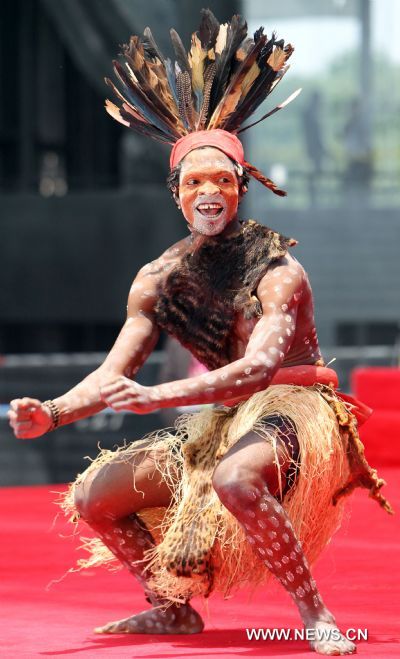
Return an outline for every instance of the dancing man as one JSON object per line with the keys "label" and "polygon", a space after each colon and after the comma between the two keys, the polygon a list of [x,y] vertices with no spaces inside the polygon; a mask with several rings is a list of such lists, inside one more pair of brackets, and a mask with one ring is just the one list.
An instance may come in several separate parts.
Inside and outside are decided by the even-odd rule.
{"label": "dancing man", "polygon": [[[187,223],[190,234],[140,270],[129,292],[126,322],[103,364],[67,393],[54,400],[42,402],[29,398],[13,400],[9,417],[17,438],[35,438],[53,429],[109,408],[143,414],[162,408],[208,404],[203,411],[179,418],[174,433],[166,430],[115,451],[104,451],[71,486],[63,506],[93,529],[97,537],[87,544],[92,554],[81,566],[116,560],[141,582],[151,609],[96,629],[101,633],[189,634],[202,631],[204,622],[188,601],[195,595],[207,596],[215,589],[225,594],[244,584],[265,583],[272,574],[290,594],[306,627],[317,632],[310,645],[321,654],[349,654],[356,646],[341,634],[309,570],[339,524],[345,495],[361,484],[389,513],[392,509],[379,491],[384,483],[366,462],[356,423],[366,417],[362,404],[338,394],[336,373],[323,365],[314,320],[312,292],[305,270],[288,250],[297,243],[252,220],[240,221],[237,209],[252,176],[278,195],[286,194],[246,160],[238,135],[244,122],[282,78],[293,47],[263,34],[262,27],[249,39],[246,24],[238,15],[223,26],[206,10],[188,56],[176,32],[171,31],[177,61],[174,67],[161,53],[147,27],[143,39],[132,37],[123,54],[124,65],[114,63],[121,90],[113,87],[121,106],[106,102],[109,113],[121,123],[172,146],[168,186]],[[141,386],[133,378],[156,345],[161,329],[176,337],[209,371],[156,386]]]}

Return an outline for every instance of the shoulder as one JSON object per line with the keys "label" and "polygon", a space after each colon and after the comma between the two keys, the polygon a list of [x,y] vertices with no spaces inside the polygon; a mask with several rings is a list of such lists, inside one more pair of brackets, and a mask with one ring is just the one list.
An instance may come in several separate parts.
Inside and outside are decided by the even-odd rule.
{"label": "shoulder", "polygon": [[182,257],[186,252],[189,245],[190,237],[187,237],[175,243],[164,251],[161,255],[152,261],[142,266],[138,272],[136,279],[141,278],[152,279],[158,281],[162,278],[164,274],[168,274],[169,270],[180,261]]}
{"label": "shoulder", "polygon": [[298,242],[296,239],[289,237],[283,235],[266,225],[252,219],[242,222],[244,236],[247,240],[264,242],[268,246],[272,256],[278,257],[285,254],[288,248],[296,246]]}
{"label": "shoulder", "polygon": [[186,237],[187,238],[182,239],[166,249],[161,255],[154,260],[144,265],[139,271],[138,275],[143,276],[156,276],[161,274],[170,270],[172,266],[178,263],[186,252],[190,244],[190,236]]}
{"label": "shoulder", "polygon": [[154,302],[158,295],[159,288],[163,281],[175,265],[177,265],[188,248],[190,236],[172,245],[157,258],[141,267],[133,281],[129,292],[128,305],[137,304],[138,299],[142,300],[142,304],[147,301],[150,304]]}
{"label": "shoulder", "polygon": [[261,302],[265,301],[270,302],[272,298],[298,301],[307,287],[308,283],[307,275],[302,265],[290,254],[286,254],[275,261],[270,265],[267,271],[260,281],[257,290],[257,295]]}
{"label": "shoulder", "polygon": [[265,279],[267,280],[274,279],[280,279],[284,276],[288,282],[289,279],[298,282],[302,282],[306,279],[307,275],[305,270],[301,263],[289,253],[286,254],[276,259],[269,265],[268,269],[260,283]]}

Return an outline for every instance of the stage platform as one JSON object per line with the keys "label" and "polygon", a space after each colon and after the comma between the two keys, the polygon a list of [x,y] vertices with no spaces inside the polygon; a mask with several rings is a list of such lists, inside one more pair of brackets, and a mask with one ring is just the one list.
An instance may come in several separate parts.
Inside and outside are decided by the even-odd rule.
{"label": "stage platform", "polygon": [[[8,659],[16,657],[126,658],[143,657],[154,659],[172,657],[274,657],[279,656],[312,657],[306,641],[248,640],[245,628],[301,629],[300,621],[290,597],[277,585],[258,591],[250,600],[248,593],[243,592],[226,601],[216,596],[210,597],[207,613],[199,600],[194,604],[205,617],[206,627],[202,634],[189,636],[125,636],[95,635],[91,630],[96,626],[148,608],[139,587],[126,571],[111,573],[103,569],[69,574],[57,583],[75,562],[79,537],[70,537],[71,530],[60,517],[56,520],[55,491],[62,491],[62,485],[0,489],[1,537],[1,574],[0,655]],[[388,515],[360,489],[348,503],[344,524],[324,553],[314,571],[321,592],[343,631],[352,628],[368,631],[368,641],[358,642],[358,656],[400,657],[399,611],[400,561],[399,515],[400,499],[398,488],[400,468],[383,467],[378,471],[388,482],[385,492],[398,514],[393,517]]]}

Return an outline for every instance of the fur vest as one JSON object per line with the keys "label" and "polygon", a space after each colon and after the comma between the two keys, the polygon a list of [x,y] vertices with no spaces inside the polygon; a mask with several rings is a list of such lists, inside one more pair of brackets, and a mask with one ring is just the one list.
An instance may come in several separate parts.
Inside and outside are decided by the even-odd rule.
{"label": "fur vest", "polygon": [[186,254],[179,265],[170,272],[160,287],[155,312],[155,319],[158,326],[174,337],[211,371],[232,362],[230,345],[233,333],[236,315],[241,312],[247,320],[262,314],[261,306],[255,295],[256,288],[267,270],[270,264],[286,254],[288,247],[296,244],[295,240],[287,238],[252,220],[241,223],[241,231],[221,242],[211,237],[196,252]]}

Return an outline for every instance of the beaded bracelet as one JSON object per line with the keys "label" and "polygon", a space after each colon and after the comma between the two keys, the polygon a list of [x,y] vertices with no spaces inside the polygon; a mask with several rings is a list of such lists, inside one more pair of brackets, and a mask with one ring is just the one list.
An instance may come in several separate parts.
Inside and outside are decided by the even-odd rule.
{"label": "beaded bracelet", "polygon": [[42,403],[42,404],[46,406],[47,406],[51,413],[52,424],[48,430],[48,432],[53,430],[57,428],[59,426],[60,420],[60,410],[53,400],[48,400]]}

